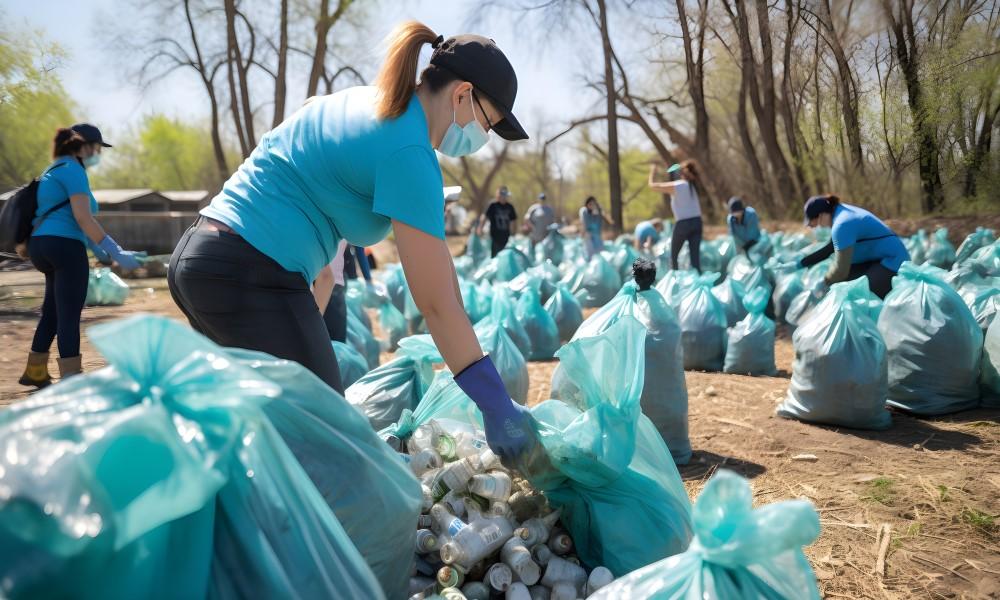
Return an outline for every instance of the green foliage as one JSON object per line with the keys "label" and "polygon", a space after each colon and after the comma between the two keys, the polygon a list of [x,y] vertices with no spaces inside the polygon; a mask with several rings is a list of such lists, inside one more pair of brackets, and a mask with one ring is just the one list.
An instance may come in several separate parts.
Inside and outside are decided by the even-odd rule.
{"label": "green foliage", "polygon": [[996,517],[974,508],[965,507],[962,512],[961,517],[962,521],[970,526],[974,529],[984,533],[991,533],[997,529]]}
{"label": "green foliage", "polygon": [[[71,125],[73,106],[54,71],[65,54],[59,47],[46,41],[40,33],[32,31],[18,32],[0,25],[0,191],[21,185],[39,174],[51,160],[51,142],[57,128]],[[6,20],[0,12],[0,24]]]}
{"label": "green foliage", "polygon": [[880,477],[870,482],[868,494],[861,498],[876,502],[880,504],[887,505],[891,504],[895,496],[894,483],[891,479],[884,477]]}

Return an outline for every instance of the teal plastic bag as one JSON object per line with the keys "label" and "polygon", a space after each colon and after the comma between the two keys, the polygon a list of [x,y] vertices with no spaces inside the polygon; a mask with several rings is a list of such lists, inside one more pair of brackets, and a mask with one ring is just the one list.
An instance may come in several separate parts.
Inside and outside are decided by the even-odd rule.
{"label": "teal plastic bag", "polygon": [[1000,242],[995,242],[977,250],[968,260],[965,264],[977,272],[984,277],[1000,277]]}
{"label": "teal plastic bag", "polygon": [[[684,372],[681,342],[681,329],[676,316],[659,292],[654,289],[639,291],[635,281],[627,282],[615,298],[588,318],[580,327],[573,339],[601,336],[623,317],[630,316],[639,321],[646,329],[644,362],[645,374],[640,401],[642,413],[648,417],[665,442],[676,464],[683,465],[689,462],[692,454],[688,431],[688,397]],[[558,383],[564,373],[558,366],[553,378],[553,389],[558,390],[562,385]]]}
{"label": "teal plastic bag", "polygon": [[793,332],[793,344],[795,351],[791,381],[786,398],[776,411],[779,416],[813,422],[845,426],[860,429],[884,429],[890,427],[891,419],[885,406],[888,390],[886,346],[878,329],[877,322],[881,301],[870,292],[866,277],[834,285],[808,320]]}
{"label": "teal plastic bag", "polygon": [[571,271],[563,281],[585,309],[602,306],[615,296],[622,283],[619,275],[601,254],[596,254],[586,264]]}
{"label": "teal plastic bag", "polygon": [[549,230],[545,237],[542,241],[535,245],[534,254],[536,264],[541,264],[549,260],[553,265],[558,266],[563,262],[565,255],[565,237],[555,228]]}
{"label": "teal plastic bag", "polygon": [[[66,380],[0,413],[0,433],[12,463],[0,456],[0,484],[9,491],[0,502],[0,558],[4,565],[6,597],[143,598],[235,597],[252,592],[267,596],[384,597],[380,582],[357,548],[388,544],[388,532],[356,529],[354,541],[290,448],[297,435],[280,416],[287,415],[297,426],[311,421],[306,413],[326,409],[351,450],[379,440],[373,433],[351,428],[352,410],[332,390],[299,365],[260,354],[224,350],[184,326],[162,317],[139,316],[90,328],[89,337],[111,366]],[[374,454],[364,453],[381,478],[376,496],[398,483],[409,504],[383,504],[389,529],[404,536],[400,514],[419,511],[419,484],[373,445]],[[324,456],[325,467],[342,459],[357,463],[358,456]],[[261,357],[272,362],[272,369],[261,368]],[[344,518],[355,508],[344,502]],[[409,558],[398,552],[397,563]]]}
{"label": "teal plastic bag", "polygon": [[811,503],[803,500],[783,501],[755,508],[749,481],[727,470],[718,470],[705,486],[694,505],[693,514],[695,537],[688,551],[637,570],[598,590],[587,600],[617,600],[625,598],[644,598],[660,600],[817,600],[821,598],[815,576],[802,550],[820,535],[819,516]]}
{"label": "teal plastic bag", "polygon": [[683,356],[685,369],[712,371],[721,371],[724,365],[727,323],[724,307],[712,293],[712,287],[718,276],[718,273],[706,273],[696,279],[693,286],[684,293],[677,312],[682,331]]}
{"label": "teal plastic bag", "polygon": [[405,299],[408,288],[403,271],[400,264],[389,264],[384,268],[383,284],[384,284],[390,300],[399,311],[403,311],[405,307]]}
{"label": "teal plastic bag", "polygon": [[[438,352],[431,343],[431,350],[421,347],[401,348],[396,358],[368,372],[345,390],[345,399],[367,418],[373,430],[378,431],[397,421],[405,410],[413,410],[424,396],[434,376],[433,364],[441,360]],[[404,347],[408,341],[420,336],[415,336],[403,340]]]}
{"label": "teal plastic bag", "polygon": [[636,250],[632,244],[618,244],[613,250],[609,262],[619,275],[620,280],[627,281],[631,279],[632,275],[632,266],[636,258],[645,258],[645,256]]}
{"label": "teal plastic bag", "polygon": [[460,278],[467,278],[471,277],[475,269],[475,263],[471,256],[463,255],[453,259],[453,263],[457,274]]}
{"label": "teal plastic bag", "polygon": [[379,365],[380,359],[380,345],[369,330],[363,324],[353,312],[347,311],[347,343],[351,345],[357,352],[364,356],[369,368],[373,369]]}
{"label": "teal plastic bag", "polygon": [[531,261],[525,253],[515,248],[507,247],[502,250],[494,257],[483,263],[473,276],[476,281],[507,282],[512,280],[531,266]]}
{"label": "teal plastic bag", "polygon": [[694,271],[675,271],[667,270],[665,275],[661,278],[655,287],[663,296],[667,302],[675,312],[680,309],[680,301],[684,294],[694,286],[699,274]]}
{"label": "teal plastic bag", "polygon": [[957,250],[955,264],[960,266],[978,250],[983,247],[991,244],[996,241],[993,230],[981,227],[977,227],[975,231],[969,234],[962,243]]}
{"label": "teal plastic bag", "polygon": [[804,289],[800,271],[794,270],[789,272],[775,274],[776,283],[773,297],[775,318],[784,320],[792,302]]}
{"label": "teal plastic bag", "polygon": [[488,316],[492,310],[493,297],[494,293],[492,286],[489,282],[483,281],[477,285],[477,305],[476,312],[482,317],[476,320],[477,323]]}
{"label": "teal plastic bag", "polygon": [[130,293],[130,289],[126,283],[108,267],[104,267],[90,270],[88,278],[88,287],[85,302],[86,306],[106,306],[111,305],[116,306],[124,304]]}
{"label": "teal plastic bag", "polygon": [[489,354],[503,381],[507,391],[515,402],[522,405],[526,404],[530,381],[527,366],[526,359],[510,336],[507,329],[497,323],[494,318],[490,317],[481,321],[474,326],[474,330],[484,351]]}
{"label": "teal plastic bag", "polygon": [[477,235],[474,228],[467,239],[465,256],[470,257],[474,265],[479,265],[488,259],[490,254],[489,242],[484,237]]}
{"label": "teal plastic bag", "polygon": [[489,314],[489,305],[484,306],[479,297],[480,293],[479,288],[472,282],[462,278],[459,278],[459,288],[466,313],[472,323],[476,323]]}
{"label": "teal plastic bag", "polygon": [[715,286],[711,290],[713,295],[718,299],[724,310],[728,327],[734,326],[747,315],[747,310],[744,306],[744,297],[747,292],[741,283],[732,277],[727,277],[723,282]]}
{"label": "teal plastic bag", "polygon": [[978,379],[983,345],[983,334],[978,323],[959,295],[941,279],[945,272],[932,266],[917,266],[908,262],[903,264],[893,282],[893,289],[885,299],[878,321],[878,328],[886,344],[888,360],[888,405],[923,416],[941,415],[977,407],[979,403]]}
{"label": "teal plastic bag", "polygon": [[658,431],[640,409],[645,371],[645,329],[634,317],[622,316],[601,335],[576,339],[559,350],[560,368],[564,373],[558,392],[560,400],[549,400],[531,408],[540,444],[520,469],[537,489],[542,490],[554,508],[562,509],[562,521],[575,542],[578,558],[589,567],[606,566],[616,577],[686,549],[691,537],[690,503],[672,458]]}
{"label": "teal plastic bag", "polygon": [[555,320],[545,309],[541,303],[540,292],[535,287],[529,286],[523,292],[516,305],[516,315],[519,322],[523,325],[530,340],[530,353],[527,358],[534,361],[551,359],[560,346],[559,330]]}
{"label": "teal plastic bag", "polygon": [[920,229],[913,235],[908,238],[903,239],[904,245],[910,256],[911,262],[917,265],[923,264],[927,259],[928,241],[925,229]]}
{"label": "teal plastic bag", "polygon": [[981,402],[983,407],[1000,408],[1000,320],[994,320],[985,334],[980,379],[982,398]]}
{"label": "teal plastic bag", "polygon": [[379,317],[379,324],[382,332],[386,339],[387,345],[387,351],[392,352],[398,347],[399,341],[407,335],[407,322],[405,317],[391,302],[387,301],[378,307]]}
{"label": "teal plastic bag", "polygon": [[496,285],[493,290],[491,311],[489,317],[479,322],[491,321],[505,329],[510,338],[517,347],[523,357],[531,357],[532,349],[531,338],[525,328],[525,324],[520,321],[517,316],[515,303],[509,290],[502,286]]}
{"label": "teal plastic bag", "polygon": [[948,241],[948,228],[939,228],[935,233],[931,244],[928,250],[926,262],[932,266],[944,269],[950,269],[955,262],[957,257],[955,247]]}
{"label": "teal plastic bag", "polygon": [[579,303],[562,283],[556,285],[556,290],[545,304],[545,309],[556,323],[560,340],[565,341],[572,339],[583,320],[582,309]]}
{"label": "teal plastic bag", "polygon": [[764,314],[768,301],[767,288],[756,287],[743,298],[747,316],[728,330],[728,338],[725,361],[723,372],[747,375],[765,375],[770,376],[776,374],[775,355],[775,323]]}
{"label": "teal plastic bag", "polygon": [[356,350],[350,345],[336,341],[331,341],[339,367],[342,385],[347,388],[366,374],[369,371],[366,359]]}

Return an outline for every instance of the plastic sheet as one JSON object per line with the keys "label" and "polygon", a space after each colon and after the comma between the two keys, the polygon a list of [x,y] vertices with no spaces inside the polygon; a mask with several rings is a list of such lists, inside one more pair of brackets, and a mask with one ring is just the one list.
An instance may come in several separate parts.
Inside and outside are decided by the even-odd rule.
{"label": "plastic sheet", "polygon": [[712,294],[718,299],[724,310],[728,327],[732,327],[747,315],[747,310],[744,306],[743,298],[746,294],[746,291],[741,283],[732,277],[727,277],[723,282],[717,285],[712,288]]}
{"label": "plastic sheet", "polygon": [[885,342],[888,359],[888,405],[920,415],[940,415],[976,407],[979,403],[978,381],[983,341],[983,335],[979,325],[959,295],[940,278],[946,273],[934,267],[904,263],[893,281],[893,289],[885,299],[878,321],[878,328]]}
{"label": "plastic sheet", "polygon": [[787,395],[777,412],[778,416],[863,429],[886,429],[892,422],[885,406],[888,390],[886,347],[876,323],[881,303],[870,291],[865,277],[853,281],[835,284],[807,321],[792,334],[795,353],[791,381]]}
{"label": "plastic sheet", "polygon": [[347,388],[367,373],[369,369],[365,358],[350,345],[336,341],[332,341],[336,359],[339,367],[342,385]]}
{"label": "plastic sheet", "polygon": [[815,576],[802,550],[820,535],[819,515],[808,501],[788,500],[754,508],[751,488],[747,480],[731,471],[719,470],[707,483],[696,501],[693,511],[695,538],[687,551],[632,572],[597,591],[588,600],[617,600],[627,598],[652,598],[664,600],[727,600],[744,599],[767,600],[819,600],[820,596]]}
{"label": "plastic sheet", "polygon": [[441,360],[436,348],[429,352],[424,345],[408,349],[402,347],[396,358],[368,372],[345,390],[345,397],[350,404],[367,417],[373,429],[377,431],[397,421],[405,410],[413,410],[426,392],[434,376],[433,363]]}
{"label": "plastic sheet", "polygon": [[684,368],[709,371],[721,371],[724,365],[727,322],[724,308],[710,290],[719,275],[715,273],[707,273],[698,277],[693,285],[681,298],[678,315],[682,333]]}
{"label": "plastic sheet", "polygon": [[475,273],[473,277],[476,281],[507,282],[512,280],[531,266],[531,261],[526,254],[519,250],[508,246],[502,250],[494,257],[484,262]]}
{"label": "plastic sheet", "polygon": [[545,309],[541,302],[539,290],[529,285],[523,292],[516,305],[516,315],[519,322],[523,325],[530,340],[530,353],[527,358],[531,360],[548,360],[552,358],[560,346],[559,330],[556,321]]}
{"label": "plastic sheet", "polygon": [[776,374],[775,357],[775,323],[764,315],[768,300],[766,288],[757,287],[746,295],[743,302],[748,315],[729,330],[724,368],[724,372],[748,375],[772,375]]}
{"label": "plastic sheet", "polygon": [[583,320],[581,305],[563,284],[559,283],[555,292],[545,305],[545,309],[556,323],[560,340],[565,341],[572,339]]}
{"label": "plastic sheet", "polygon": [[[681,329],[675,314],[656,289],[638,291],[636,283],[627,282],[615,298],[588,318],[579,329],[573,339],[601,336],[625,316],[633,317],[646,328],[645,347],[645,374],[640,401],[642,413],[648,417],[664,440],[675,462],[682,465],[690,462],[691,448],[688,432],[688,401],[681,345]],[[553,377],[553,390],[561,388],[560,380],[566,374],[558,367]],[[608,373],[607,377],[617,377],[621,375]]]}
{"label": "plastic sheet", "polygon": [[573,269],[563,281],[584,308],[600,307],[614,297],[621,285],[621,278],[616,271],[601,254],[595,254],[586,265]]}
{"label": "plastic sheet", "polygon": [[122,305],[129,296],[130,289],[126,283],[108,267],[104,267],[90,270],[88,278],[88,285],[85,303],[87,306]]}

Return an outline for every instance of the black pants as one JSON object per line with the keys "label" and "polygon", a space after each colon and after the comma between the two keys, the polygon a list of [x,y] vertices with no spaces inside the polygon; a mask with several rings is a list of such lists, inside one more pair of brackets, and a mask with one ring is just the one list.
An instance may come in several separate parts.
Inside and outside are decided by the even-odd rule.
{"label": "black pants", "polygon": [[325,324],[308,284],[301,274],[287,271],[237,235],[203,228],[199,219],[182,237],[170,260],[168,284],[172,297],[187,317],[193,328],[221,345],[255,350],[300,363],[338,392],[343,393],[339,369]]}
{"label": "black pants", "polygon": [[850,269],[847,280],[853,280],[863,276],[867,276],[868,280],[869,289],[881,299],[885,298],[892,288],[892,278],[897,274],[886,267],[878,261],[872,261],[868,262],[853,264]]}
{"label": "black pants", "polygon": [[509,232],[501,232],[493,233],[491,230],[491,239],[492,243],[491,252],[491,257],[495,257],[498,253],[506,247],[510,236]]}
{"label": "black pants", "polygon": [[48,353],[53,341],[57,337],[59,354],[62,359],[80,355],[80,322],[88,288],[89,264],[85,245],[78,240],[55,236],[32,236],[29,241],[28,249],[34,266],[45,275],[45,290],[40,319],[31,346],[33,352]]}
{"label": "black pants", "polygon": [[671,239],[671,261],[673,270],[678,270],[678,258],[684,243],[687,242],[692,266],[696,271],[701,272],[700,261],[700,247],[703,231],[703,225],[701,217],[688,218],[676,222]]}
{"label": "black pants", "polygon": [[343,285],[335,285],[328,304],[323,316],[330,339],[336,341],[346,343],[347,333],[347,320],[346,287]]}

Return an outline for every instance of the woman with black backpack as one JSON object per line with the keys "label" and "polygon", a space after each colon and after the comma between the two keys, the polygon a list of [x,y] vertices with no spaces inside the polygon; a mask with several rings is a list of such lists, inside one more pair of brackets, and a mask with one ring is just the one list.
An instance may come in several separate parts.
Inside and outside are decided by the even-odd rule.
{"label": "woman with black backpack", "polygon": [[94,218],[99,208],[92,194],[86,170],[98,165],[103,147],[112,147],[104,141],[98,128],[89,124],[79,124],[69,128],[59,129],[53,141],[53,163],[48,166],[39,179],[37,190],[37,211],[26,249],[34,266],[45,275],[45,293],[39,322],[32,343],[25,371],[19,383],[40,388],[52,383],[47,367],[51,342],[58,340],[60,374],[62,378],[81,372],[80,337],[80,321],[88,287],[89,263],[87,252],[88,240],[92,243],[96,253],[105,253],[126,270],[137,268],[139,263],[132,253],[124,251],[103,229]]}

